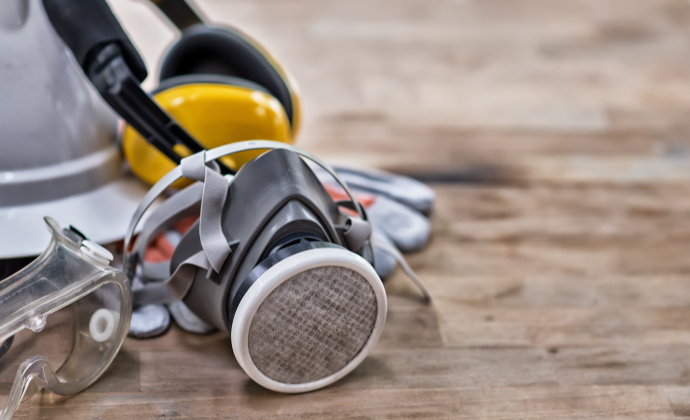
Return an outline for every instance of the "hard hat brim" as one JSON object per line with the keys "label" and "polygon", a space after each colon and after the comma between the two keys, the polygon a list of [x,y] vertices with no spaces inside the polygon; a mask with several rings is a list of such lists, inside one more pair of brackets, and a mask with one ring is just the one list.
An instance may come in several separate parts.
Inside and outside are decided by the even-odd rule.
{"label": "hard hat brim", "polygon": [[44,217],[48,216],[54,219],[63,227],[71,225],[83,232],[90,240],[103,244],[111,243],[123,239],[130,220],[137,206],[147,192],[147,187],[132,175],[127,175],[91,191],[57,200],[5,208],[0,207],[0,259],[27,257],[39,255],[49,244],[51,235],[45,226]]}

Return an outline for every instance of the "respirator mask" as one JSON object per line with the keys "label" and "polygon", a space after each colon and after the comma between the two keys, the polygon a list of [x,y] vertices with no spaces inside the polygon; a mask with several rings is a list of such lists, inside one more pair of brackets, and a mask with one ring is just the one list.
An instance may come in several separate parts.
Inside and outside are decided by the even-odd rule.
{"label": "respirator mask", "polygon": [[105,249],[83,237],[74,229],[61,230],[53,219],[45,219],[52,236],[51,244],[39,257],[23,269],[0,282],[0,387],[11,386],[5,407],[0,413],[0,420],[10,419],[20,404],[43,388],[59,395],[71,395],[80,392],[95,382],[111,363],[126,337],[132,308],[128,283],[124,274],[109,266],[112,255]]}
{"label": "respirator mask", "polygon": [[[144,280],[160,278],[160,271],[147,266],[143,256],[149,242],[172,224],[186,217],[200,214],[199,219],[184,235],[175,249],[165,282],[149,282],[133,292],[136,304],[165,303],[181,300],[202,320],[231,335],[233,351],[240,365],[252,379],[264,387],[281,392],[306,392],[324,387],[343,377],[361,362],[378,339],[385,323],[387,304],[385,290],[372,265],[371,229],[363,208],[353,199],[348,202],[334,202],[302,157],[311,160],[339,179],[328,165],[304,151],[279,142],[253,141],[231,144],[190,156],[154,186],[135,213],[125,244],[126,250],[144,212],[161,193],[182,177],[198,181],[174,195],[151,212],[125,261],[125,269],[131,279],[137,272]],[[235,176],[220,174],[213,162],[218,158],[243,151],[273,149],[243,166]],[[348,195],[352,197],[345,184],[340,183]]]}

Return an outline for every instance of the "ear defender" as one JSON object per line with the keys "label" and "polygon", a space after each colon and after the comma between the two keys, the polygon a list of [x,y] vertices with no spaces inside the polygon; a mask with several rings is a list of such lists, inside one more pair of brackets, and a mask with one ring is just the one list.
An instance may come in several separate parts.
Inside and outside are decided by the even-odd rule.
{"label": "ear defender", "polygon": [[[299,102],[295,84],[287,72],[257,43],[235,29],[210,27],[200,23],[184,29],[180,40],[169,50],[163,62],[160,75],[161,83],[151,94],[157,103],[207,149],[238,141],[261,139],[292,143],[299,125]],[[150,144],[132,126],[127,126],[122,137],[124,153],[134,173],[150,184],[157,182],[162,176],[174,168],[176,164]],[[258,156],[258,152],[246,152],[222,160],[223,164],[236,171],[245,163]],[[175,149],[180,156],[189,156],[191,152],[182,146]]]}
{"label": "ear defender", "polygon": [[[149,206],[160,194],[182,176],[199,181],[178,192],[150,213],[131,251],[126,255],[125,269],[131,279],[137,271],[147,283],[135,291],[133,299],[139,305],[180,300],[203,321],[231,335],[234,356],[247,374],[260,385],[279,392],[296,393],[316,390],[339,380],[362,362],[377,341],[385,324],[387,305],[385,289],[374,269],[370,226],[365,213],[345,185],[341,184],[350,198],[349,202],[334,202],[302,157],[312,160],[338,179],[330,167],[311,154],[286,144],[268,141],[251,141],[227,145],[188,157],[154,186],[133,217],[125,243],[127,250],[139,222]],[[152,282],[153,270],[148,269],[143,257],[149,242],[172,224],[191,214],[200,214],[199,220],[185,233],[173,253],[167,277]],[[223,156],[252,150],[269,150],[242,167],[234,177],[221,176],[212,163]]]}

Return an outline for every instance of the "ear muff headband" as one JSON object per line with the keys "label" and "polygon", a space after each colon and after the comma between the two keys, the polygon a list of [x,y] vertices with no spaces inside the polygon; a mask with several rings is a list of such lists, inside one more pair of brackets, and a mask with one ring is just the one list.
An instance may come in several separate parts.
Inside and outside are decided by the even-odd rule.
{"label": "ear muff headband", "polygon": [[163,80],[160,83],[150,94],[155,95],[165,90],[184,85],[197,84],[215,84],[225,86],[233,86],[262,92],[267,94],[273,96],[269,90],[258,84],[242,78],[232,76],[213,74],[188,74],[177,76]]}
{"label": "ear muff headband", "polygon": [[186,30],[180,40],[168,52],[161,67],[160,80],[162,81],[172,77],[189,74],[208,73],[221,74],[243,78],[263,86],[282,104],[295,132],[297,127],[297,111],[296,94],[286,73],[275,61],[269,58],[269,54],[245,36],[231,29],[210,27],[203,25],[195,25]]}
{"label": "ear muff headband", "polygon": [[[209,163],[228,155],[251,150],[274,149],[283,149],[291,151],[303,157],[312,161],[329,173],[344,190],[352,203],[354,208],[362,219],[366,220],[365,214],[347,186],[329,165],[314,155],[299,148],[284,143],[262,140],[255,140],[228,144],[211,150],[199,152],[204,154],[204,162]],[[132,237],[143,215],[154,201],[167,189],[183,177],[181,167],[178,165],[151,188],[135,211],[126,234],[124,247],[125,251],[124,271],[129,274],[133,273],[133,258],[134,252],[130,251]]]}

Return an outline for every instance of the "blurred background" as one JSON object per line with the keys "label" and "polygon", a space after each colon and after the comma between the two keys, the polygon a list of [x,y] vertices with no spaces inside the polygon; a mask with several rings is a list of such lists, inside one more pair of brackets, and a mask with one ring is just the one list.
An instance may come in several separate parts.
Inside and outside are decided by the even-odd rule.
{"label": "blurred background", "polygon": [[[606,180],[614,182],[689,179],[690,169],[685,161],[687,111],[690,101],[688,54],[690,47],[690,6],[686,1],[594,0],[554,1],[544,0],[337,1],[333,0],[199,0],[195,3],[210,22],[235,26],[261,41],[293,74],[302,90],[305,118],[297,144],[332,161],[343,160],[409,173],[431,180],[512,180],[581,181]],[[108,0],[147,61],[151,75],[156,75],[164,52],[178,35],[158,11],[145,0]],[[152,88],[157,84],[150,75],[145,86]]]}

